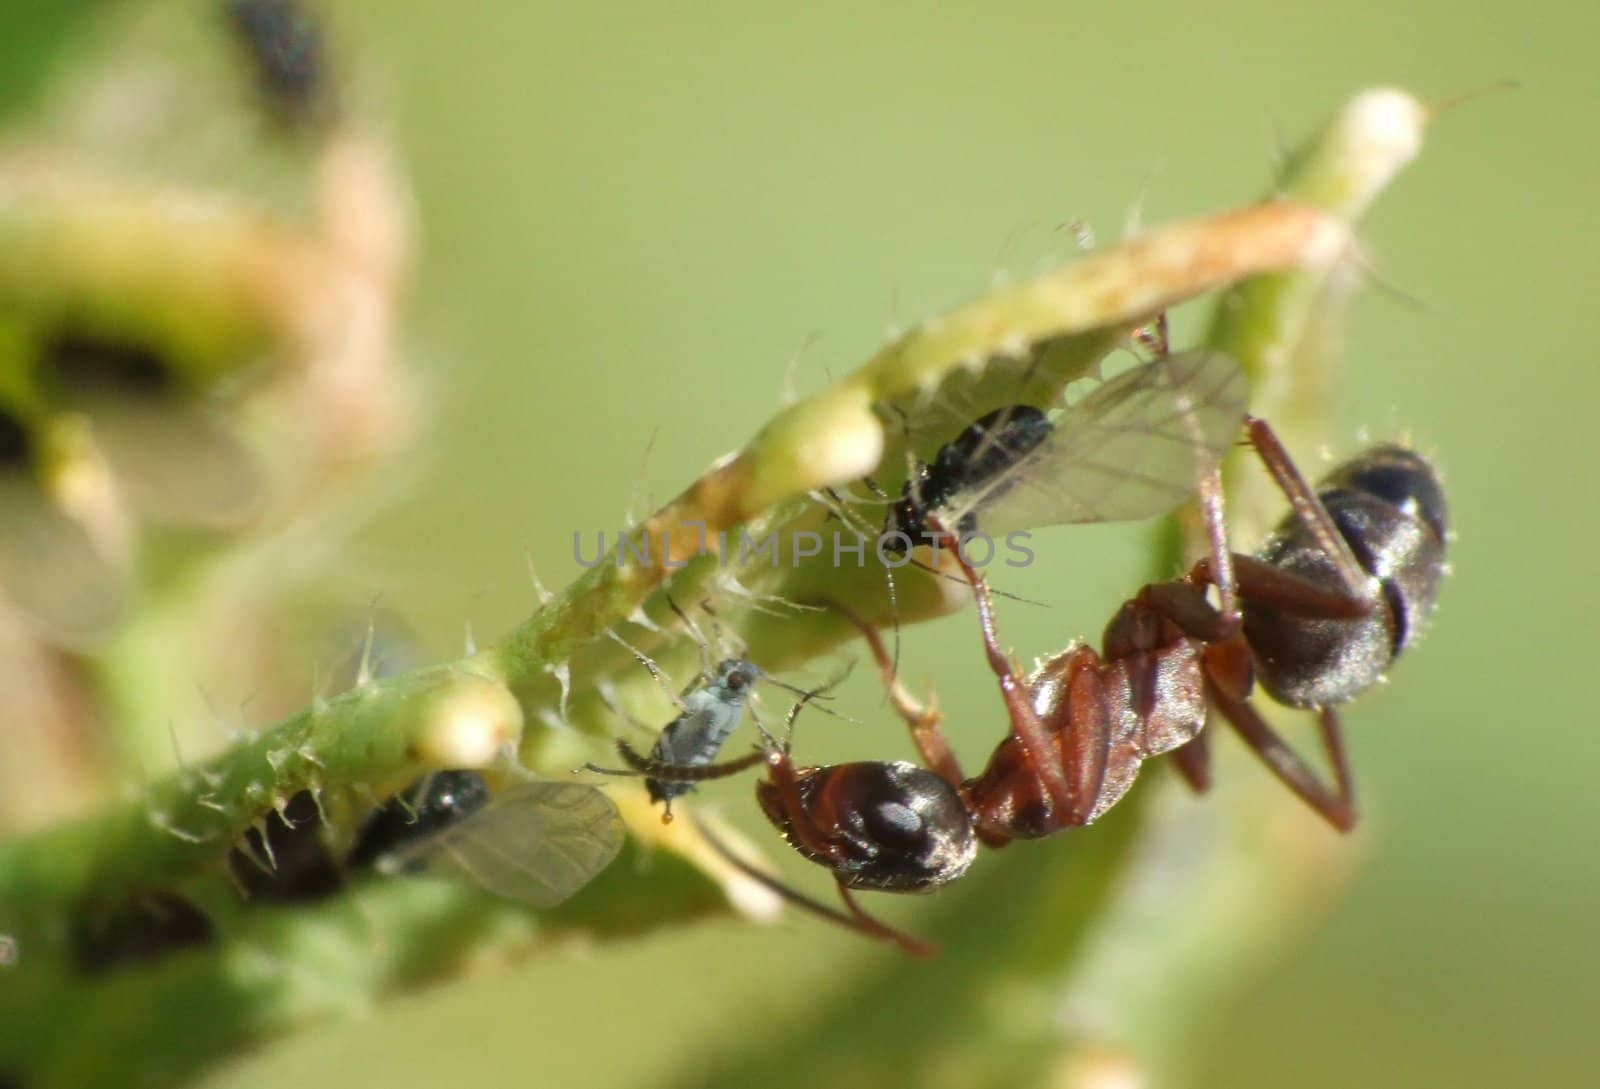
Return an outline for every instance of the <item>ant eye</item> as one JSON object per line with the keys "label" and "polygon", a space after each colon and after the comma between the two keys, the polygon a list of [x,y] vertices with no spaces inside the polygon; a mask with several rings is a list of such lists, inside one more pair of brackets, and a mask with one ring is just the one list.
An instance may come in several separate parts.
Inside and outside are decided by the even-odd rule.
{"label": "ant eye", "polygon": [[749,682],[749,678],[747,674],[739,671],[734,671],[728,675],[726,682],[728,688],[736,690],[741,689],[747,686]]}

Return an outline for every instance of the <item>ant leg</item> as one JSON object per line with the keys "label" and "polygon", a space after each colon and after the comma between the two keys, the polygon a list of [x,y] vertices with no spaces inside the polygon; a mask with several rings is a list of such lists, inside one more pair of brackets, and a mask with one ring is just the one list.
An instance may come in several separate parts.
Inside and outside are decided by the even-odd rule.
{"label": "ant leg", "polygon": [[936,947],[901,932],[875,919],[860,909],[840,886],[851,913],[847,914],[825,904],[757,868],[736,854],[702,822],[693,820],[696,830],[723,860],[746,877],[770,891],[786,902],[821,918],[872,939],[892,943],[914,956],[925,958],[937,953]]}
{"label": "ant leg", "polygon": [[1246,415],[1246,426],[1250,442],[1262,462],[1289,501],[1294,515],[1311,534],[1319,550],[1328,557],[1349,596],[1371,607],[1377,597],[1376,581],[1364,570],[1314,490],[1301,474],[1271,427],[1264,419]]}
{"label": "ant leg", "polygon": [[1048,733],[1033,709],[1025,684],[1016,674],[1009,658],[1000,648],[995,621],[992,601],[987,583],[962,554],[958,540],[930,515],[928,522],[936,543],[941,538],[954,546],[951,550],[972,591],[988,662],[999,683],[1013,731],[1022,745],[1030,765],[1040,777],[1048,795],[1061,812],[1070,812],[1073,808],[1072,794]]}
{"label": "ant leg", "polygon": [[896,945],[911,956],[924,959],[934,956],[938,951],[937,947],[914,937],[877,919],[860,907],[851,891],[843,882],[836,880],[841,897],[861,932]]}
{"label": "ant leg", "polygon": [[1275,604],[1309,617],[1336,619],[1357,619],[1370,614],[1372,600],[1350,596],[1341,589],[1333,589],[1250,556],[1235,556],[1240,592],[1247,599]]}
{"label": "ant leg", "polygon": [[[1231,557],[1237,593],[1241,599],[1278,605],[1312,618],[1357,619],[1367,616],[1373,608],[1369,600],[1349,596],[1343,589],[1334,588],[1244,554],[1234,553]],[[1214,560],[1208,557],[1197,562],[1183,581],[1149,587],[1216,584]],[[1235,633],[1237,629],[1219,629],[1222,635],[1208,636],[1199,631],[1188,632],[1209,642],[1219,642]],[[1183,624],[1179,617],[1173,616],[1174,621]]]}
{"label": "ant leg", "polygon": [[1340,831],[1349,831],[1356,823],[1353,789],[1342,737],[1335,712],[1330,708],[1319,709],[1318,720],[1323,746],[1334,774],[1335,784],[1331,790],[1246,700],[1236,698],[1208,678],[1208,685],[1215,705],[1245,742],[1267,765],[1274,775]]}
{"label": "ant leg", "polygon": [[892,706],[908,726],[912,740],[925,765],[953,786],[959,787],[965,777],[940,725],[941,717],[934,707],[923,705],[907,692],[898,679],[893,662],[883,644],[880,633],[851,608],[837,601],[829,599],[824,603],[837,611],[859,630],[875,660]]}
{"label": "ant leg", "polygon": [[1172,752],[1173,759],[1181,775],[1193,792],[1203,794],[1210,790],[1211,782],[1209,732],[1203,728],[1191,741]]}

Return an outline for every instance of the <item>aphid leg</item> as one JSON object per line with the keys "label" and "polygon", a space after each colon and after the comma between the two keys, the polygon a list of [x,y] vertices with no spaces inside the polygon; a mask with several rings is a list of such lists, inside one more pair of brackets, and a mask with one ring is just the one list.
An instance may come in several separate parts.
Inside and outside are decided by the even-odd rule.
{"label": "aphid leg", "polygon": [[1340,580],[1351,598],[1371,606],[1377,598],[1377,583],[1363,568],[1312,487],[1301,474],[1271,427],[1264,419],[1246,415],[1246,427],[1251,445],[1290,503],[1293,513],[1312,536],[1318,547],[1331,561]]}
{"label": "aphid leg", "polygon": [[854,610],[836,600],[828,599],[826,603],[852,623],[861,633],[876,662],[891,705],[907,724],[913,743],[926,766],[957,788],[965,780],[965,776],[941,728],[942,717],[932,703],[925,706],[907,692],[897,677],[895,667],[883,644],[880,633]]}
{"label": "aphid leg", "polygon": [[891,943],[913,956],[928,958],[938,953],[936,947],[895,929],[870,916],[857,906],[841,885],[841,892],[851,912],[847,914],[825,904],[752,865],[737,855],[703,823],[694,821],[697,831],[722,859],[742,874],[795,907],[872,939]]}
{"label": "aphid leg", "polygon": [[610,712],[621,721],[636,731],[653,737],[659,733],[658,729],[632,716],[618,704],[613,686],[608,681],[596,685],[595,691],[597,696]]}
{"label": "aphid leg", "polygon": [[1133,330],[1132,337],[1136,344],[1152,354],[1153,358],[1157,360],[1166,358],[1170,353],[1170,339],[1166,312],[1162,311],[1153,321]]}
{"label": "aphid leg", "polygon": [[1206,531],[1210,563],[1209,578],[1218,588],[1221,618],[1235,631],[1242,619],[1238,603],[1238,592],[1232,554],[1228,541],[1221,471],[1220,466],[1202,478],[1197,502]]}
{"label": "aphid leg", "polygon": [[972,589],[988,663],[998,681],[1013,730],[1026,752],[1029,764],[1039,776],[1053,803],[1065,813],[1073,808],[1071,790],[1047,732],[1031,705],[1025,683],[1017,674],[1009,656],[1000,648],[992,601],[987,583],[962,554],[957,539],[947,531],[937,519],[930,515],[928,521],[930,530],[950,545],[950,549]]}
{"label": "aphid leg", "polygon": [[1208,677],[1208,684],[1214,704],[1245,742],[1266,764],[1276,777],[1340,831],[1350,831],[1356,823],[1354,792],[1344,745],[1335,710],[1321,707],[1317,715],[1323,747],[1335,781],[1333,787],[1328,787],[1246,700],[1236,698]]}

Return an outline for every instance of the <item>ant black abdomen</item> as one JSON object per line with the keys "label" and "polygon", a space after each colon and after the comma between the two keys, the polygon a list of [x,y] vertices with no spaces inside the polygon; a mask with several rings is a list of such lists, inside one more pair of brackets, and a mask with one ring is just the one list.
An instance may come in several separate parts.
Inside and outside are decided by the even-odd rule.
{"label": "ant black abdomen", "polygon": [[[1368,615],[1351,618],[1320,617],[1265,601],[1247,601],[1243,610],[1243,630],[1253,653],[1260,683],[1276,700],[1294,707],[1321,707],[1348,701],[1376,683],[1402,650],[1415,641],[1434,605],[1444,568],[1447,516],[1442,484],[1435,469],[1415,451],[1388,444],[1368,450],[1339,468],[1321,483],[1317,495],[1363,570],[1378,580],[1380,598]],[[1314,541],[1302,520],[1290,515],[1256,556],[1261,562],[1334,589],[1340,584],[1332,558]]]}
{"label": "ant black abdomen", "polygon": [[936,774],[908,762],[855,762],[804,769],[774,764],[772,779],[758,783],[757,796],[765,815],[800,854],[832,870],[840,884],[849,888],[901,892],[929,892],[964,875],[976,855],[977,841],[969,814],[954,786]]}

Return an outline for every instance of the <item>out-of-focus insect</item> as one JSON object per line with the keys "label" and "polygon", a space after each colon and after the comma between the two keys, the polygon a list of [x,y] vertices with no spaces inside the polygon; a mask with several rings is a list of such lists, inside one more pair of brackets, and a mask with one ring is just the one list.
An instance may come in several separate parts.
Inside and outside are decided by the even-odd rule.
{"label": "out-of-focus insect", "polygon": [[71,947],[76,967],[83,975],[92,976],[157,960],[169,954],[206,945],[215,939],[215,927],[199,905],[171,891],[144,891],[111,908],[95,905],[81,905],[72,913],[70,935]]}
{"label": "out-of-focus insect", "polygon": [[71,474],[73,465],[57,465],[48,441],[49,423],[41,414],[0,403],[0,595],[13,605],[39,630],[55,642],[71,645],[87,642],[107,631],[120,615],[124,599],[123,574],[99,547],[84,525],[65,509],[70,501],[55,482],[59,469]]}
{"label": "out-of-focus insect", "polygon": [[425,776],[373,814],[358,837],[349,859],[352,866],[371,865],[380,873],[395,874],[427,871],[464,876],[493,894],[541,908],[555,907],[583,888],[617,856],[623,841],[623,825],[616,807],[602,791],[588,784],[535,780],[519,782],[491,796],[481,776],[472,771],[442,771]]}
{"label": "out-of-focus insect", "polygon": [[227,15],[238,38],[255,71],[256,81],[264,99],[286,120],[301,121],[325,106],[330,94],[325,47],[320,27],[301,0],[227,0]]}

